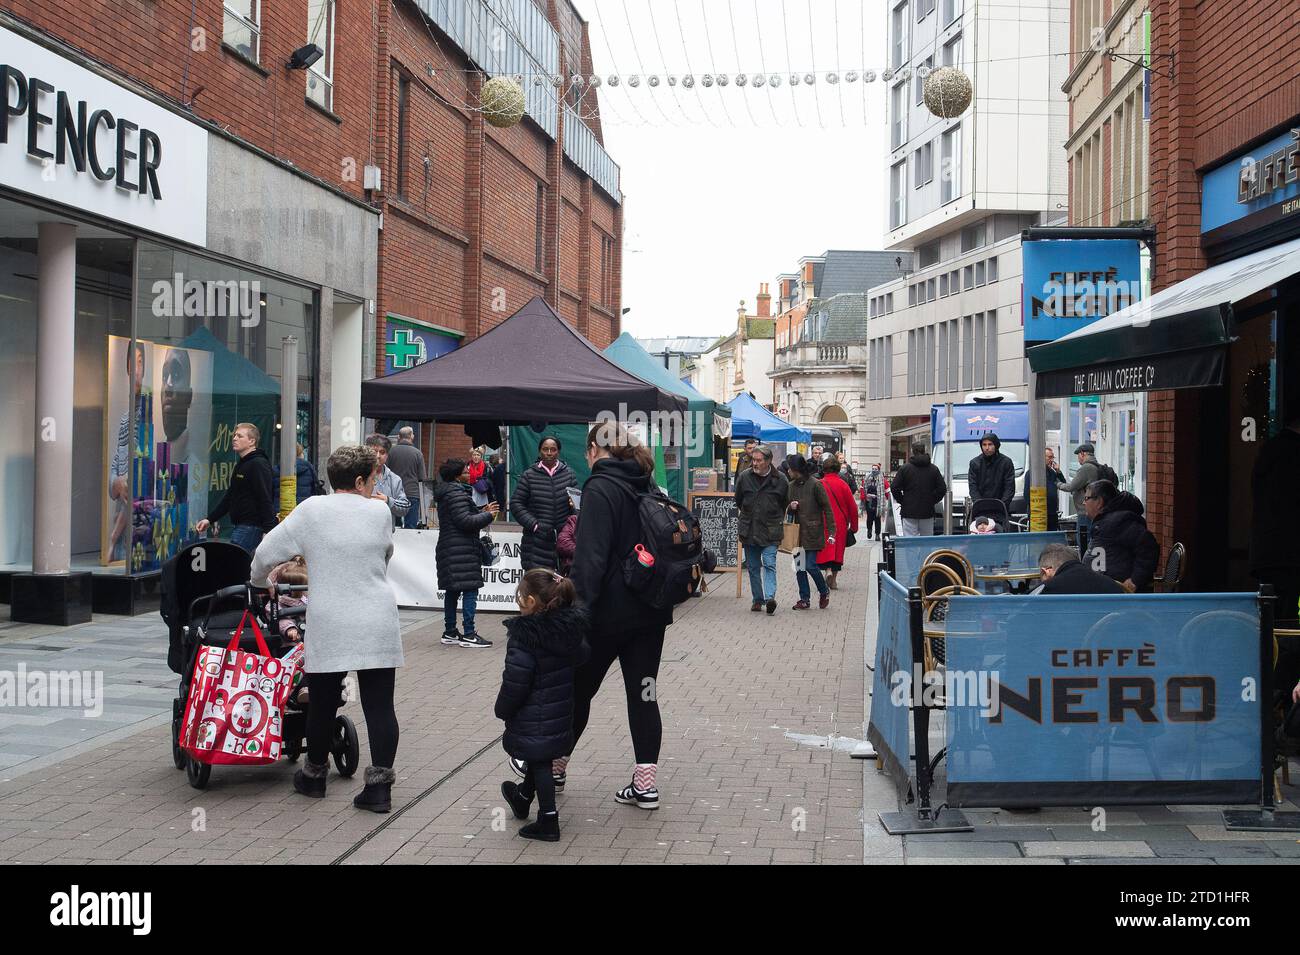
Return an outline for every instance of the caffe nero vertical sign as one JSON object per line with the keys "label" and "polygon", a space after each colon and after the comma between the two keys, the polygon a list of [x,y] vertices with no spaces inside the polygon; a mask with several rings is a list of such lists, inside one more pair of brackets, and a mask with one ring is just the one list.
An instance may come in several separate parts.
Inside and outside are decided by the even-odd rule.
{"label": "caffe nero vertical sign", "polygon": [[0,87],[4,97],[0,117],[0,185],[150,232],[199,245],[206,243],[207,173],[207,132],[196,124],[53,51],[0,26]]}

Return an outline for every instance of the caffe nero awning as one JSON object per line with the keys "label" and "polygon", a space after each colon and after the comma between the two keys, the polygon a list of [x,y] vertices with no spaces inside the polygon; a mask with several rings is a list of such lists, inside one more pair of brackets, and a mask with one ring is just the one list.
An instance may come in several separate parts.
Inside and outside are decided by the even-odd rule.
{"label": "caffe nero awning", "polygon": [[1057,340],[1028,349],[1028,359],[1036,377],[1036,398],[1047,398],[1166,390],[1222,385],[1232,326],[1234,305],[1300,272],[1300,240],[1290,241],[1211,268]]}

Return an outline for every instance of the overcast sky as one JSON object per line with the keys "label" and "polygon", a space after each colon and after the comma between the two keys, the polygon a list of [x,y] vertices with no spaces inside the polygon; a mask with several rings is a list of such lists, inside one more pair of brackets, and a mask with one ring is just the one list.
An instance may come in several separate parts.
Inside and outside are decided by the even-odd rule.
{"label": "overcast sky", "polygon": [[[885,85],[878,79],[885,57],[885,0],[574,0],[587,20],[597,73],[621,75],[620,85],[600,88],[600,106],[606,148],[621,167],[625,206],[623,290],[624,327],[638,337],[725,334],[732,330],[741,298],[752,313],[759,283],[796,268],[797,259],[833,248],[881,249],[885,203]],[[780,87],[736,87],[735,76],[738,72],[780,75]],[[704,73],[728,74],[729,86],[704,89],[698,81]],[[665,76],[694,74],[696,88],[667,87]],[[875,69],[875,83],[845,82],[844,73]],[[815,85],[790,86],[790,72],[818,74]],[[641,76],[638,89],[626,85],[630,74]],[[658,74],[661,84],[652,90],[645,79]],[[839,72],[839,84],[826,83],[829,71]]]}

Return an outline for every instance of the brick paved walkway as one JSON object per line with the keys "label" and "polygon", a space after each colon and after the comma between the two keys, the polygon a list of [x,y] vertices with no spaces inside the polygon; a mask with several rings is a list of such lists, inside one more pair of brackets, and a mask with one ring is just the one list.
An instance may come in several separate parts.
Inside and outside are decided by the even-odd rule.
{"label": "brick paved walkway", "polygon": [[[0,778],[0,862],[122,862],[525,862],[860,863],[863,858],[863,765],[835,747],[838,737],[863,737],[863,641],[871,562],[861,546],[851,556],[829,610],[793,613],[794,582],[784,558],[780,570],[780,608],[774,617],[748,612],[748,596],[735,600],[734,577],[719,577],[708,595],[685,606],[668,634],[658,688],[665,728],[659,780],[662,807],[654,813],[617,805],[609,795],[629,780],[632,762],[620,675],[613,670],[599,696],[560,801],[563,840],[551,845],[520,841],[498,790],[508,773],[492,708],[499,683],[504,637],[499,615],[480,615],[480,631],[498,643],[487,651],[445,647],[437,642],[442,616],[405,614],[407,664],[398,677],[397,704],[402,730],[394,813],[386,818],[355,811],[349,803],[361,782],[332,776],[326,800],[308,801],[291,792],[291,764],[245,770],[215,767],[209,789],[196,792],[171,765],[164,712],[145,720],[138,732],[110,733],[40,755],[40,760],[12,765]],[[157,618],[129,621],[147,637],[120,651],[143,658],[141,643],[165,654]],[[77,645],[76,630],[64,633],[62,643]],[[358,704],[345,710],[361,725]],[[4,641],[14,655],[22,643]]]}

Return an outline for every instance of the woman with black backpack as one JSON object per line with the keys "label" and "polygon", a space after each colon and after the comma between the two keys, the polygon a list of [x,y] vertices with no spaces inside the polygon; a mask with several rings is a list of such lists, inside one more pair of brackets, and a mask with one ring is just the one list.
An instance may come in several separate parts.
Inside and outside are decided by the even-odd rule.
{"label": "woman with black backpack", "polygon": [[[591,619],[589,660],[577,669],[575,680],[574,747],[588,723],[592,700],[614,660],[618,661],[622,672],[635,759],[632,783],[614,793],[617,802],[653,811],[659,804],[656,777],[662,734],[656,686],[666,627],[672,622],[672,605],[659,609],[651,606],[627,585],[624,575],[624,559],[634,552],[642,536],[638,495],[653,490],[654,460],[649,451],[616,422],[603,422],[589,430],[585,455],[593,473],[583,486],[581,517],[577,526],[576,554],[570,576]],[[567,757],[553,764],[557,788],[563,787]]]}

